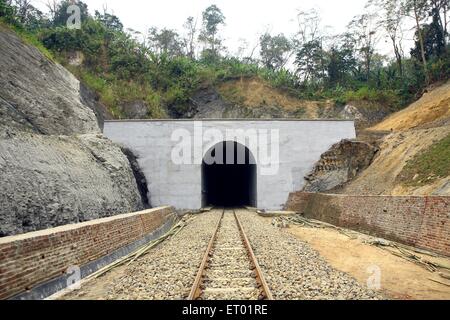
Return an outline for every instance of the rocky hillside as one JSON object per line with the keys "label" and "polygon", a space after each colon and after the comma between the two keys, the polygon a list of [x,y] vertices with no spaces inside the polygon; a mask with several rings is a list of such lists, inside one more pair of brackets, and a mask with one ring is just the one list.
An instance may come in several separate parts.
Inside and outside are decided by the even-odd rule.
{"label": "rocky hillside", "polygon": [[8,29],[0,27],[0,64],[2,68],[0,75],[0,179],[2,186],[0,193],[0,236],[16,234],[138,210],[144,207],[129,161],[120,148],[102,136],[100,128],[102,108],[76,78],[62,67],[42,55],[40,51],[23,41]]}
{"label": "rocky hillside", "polygon": [[317,192],[333,190],[342,186],[356,177],[370,165],[376,154],[379,150],[374,146],[365,142],[344,140],[339,143],[333,145],[331,149],[322,155],[320,160],[316,164],[313,172],[305,178],[307,182],[304,188],[305,192]]}
{"label": "rocky hillside", "polygon": [[[353,101],[346,105],[338,105],[332,100],[309,100],[297,98],[295,94],[286,90],[275,88],[263,79],[256,77],[244,77],[237,79],[220,82],[214,85],[207,85],[197,91],[190,99],[190,103],[182,117],[199,119],[210,118],[263,118],[267,119],[282,118],[311,119],[355,119],[359,128],[365,128],[383,119],[390,113],[389,109],[379,105],[375,105],[361,101]],[[148,107],[141,105],[142,112],[136,113],[143,115]],[[127,112],[133,119],[136,112]]]}
{"label": "rocky hillside", "polygon": [[[360,138],[365,139],[376,145],[379,150],[370,165],[356,176],[342,178],[342,167],[338,170],[332,168],[325,173],[315,170],[306,180],[313,181],[313,186],[320,186],[312,191],[328,191],[339,183],[334,183],[330,185],[329,181],[338,181],[342,184],[340,188],[332,190],[335,192],[357,194],[419,195],[450,195],[450,81],[430,90],[420,99],[407,108],[386,118],[385,120],[361,133]],[[355,169],[354,165],[349,162],[344,171]],[[372,151],[365,153],[370,157]],[[311,188],[311,181],[306,187]],[[327,158],[325,154],[323,158]]]}

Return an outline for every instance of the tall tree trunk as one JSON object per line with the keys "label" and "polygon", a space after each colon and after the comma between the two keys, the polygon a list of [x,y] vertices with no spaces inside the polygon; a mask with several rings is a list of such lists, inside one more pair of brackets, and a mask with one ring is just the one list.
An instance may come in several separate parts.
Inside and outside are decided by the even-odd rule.
{"label": "tall tree trunk", "polygon": [[426,58],[425,53],[424,41],[420,26],[420,19],[419,15],[416,1],[414,1],[414,12],[416,24],[417,31],[421,50],[421,54],[424,71],[427,85],[431,82],[430,81],[428,73],[427,62]]}
{"label": "tall tree trunk", "polygon": [[194,59],[195,54],[194,51],[194,37],[191,37],[189,47],[189,57],[192,59]]}
{"label": "tall tree trunk", "polygon": [[447,39],[448,33],[447,29],[448,23],[447,12],[448,10],[447,1],[444,1],[442,7],[444,20],[443,24],[444,38],[444,48],[446,52],[447,50]]}
{"label": "tall tree trunk", "polygon": [[395,36],[391,36],[391,38],[393,45],[395,55],[398,68],[399,74],[402,78],[403,75],[403,66],[402,57],[399,46],[398,45],[396,41]]}
{"label": "tall tree trunk", "polygon": [[444,11],[444,18],[446,14],[445,9],[445,1],[439,0],[433,0],[432,3],[434,7],[435,13],[433,13],[437,15],[437,19],[439,27],[440,27],[443,38],[444,51],[446,51],[446,22],[442,20],[441,13],[441,9],[445,10]]}
{"label": "tall tree trunk", "polygon": [[367,52],[366,50],[366,77],[368,83],[370,81],[371,67],[371,60],[370,47]]}

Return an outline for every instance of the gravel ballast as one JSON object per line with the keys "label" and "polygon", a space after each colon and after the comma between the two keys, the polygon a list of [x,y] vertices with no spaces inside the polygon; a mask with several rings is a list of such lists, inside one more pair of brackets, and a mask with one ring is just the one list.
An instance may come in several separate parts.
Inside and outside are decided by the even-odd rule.
{"label": "gravel ballast", "polygon": [[251,261],[246,250],[240,234],[239,229],[232,210],[225,210],[223,218],[209,258],[209,262],[204,277],[201,299],[208,300],[258,300],[260,293],[256,279],[252,271],[252,266]]}
{"label": "gravel ballast", "polygon": [[273,226],[255,215],[256,213],[244,210],[237,210],[238,216],[247,235],[270,288],[275,299],[286,300],[365,300],[382,298],[379,294],[362,286],[348,274],[335,270],[314,250],[307,244]]}
{"label": "gravel ballast", "polygon": [[[62,299],[155,300],[182,300],[187,298],[193,284],[206,249],[221,216],[222,210],[213,211],[196,216],[178,233],[127,266],[120,267],[101,277],[87,282],[79,290],[62,297]],[[237,214],[243,226],[270,289],[275,299],[284,300],[332,300],[383,299],[379,294],[366,288],[349,275],[333,268],[314,250],[306,243],[270,224],[254,212],[243,210],[236,210]],[[205,293],[203,299],[225,298],[228,300],[242,298],[257,299],[257,292],[224,292],[223,288],[245,287],[249,289],[255,286],[252,273],[241,249],[232,254],[228,250],[240,247],[239,239],[231,214],[225,216],[222,230],[218,235],[217,244],[223,244],[214,248],[215,254],[211,256],[209,271],[205,275]],[[236,264],[242,260],[242,268]]]}

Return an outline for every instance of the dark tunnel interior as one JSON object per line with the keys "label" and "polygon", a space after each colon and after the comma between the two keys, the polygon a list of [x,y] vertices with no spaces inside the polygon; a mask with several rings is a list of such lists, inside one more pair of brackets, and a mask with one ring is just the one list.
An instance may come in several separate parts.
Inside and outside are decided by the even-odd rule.
{"label": "dark tunnel interior", "polygon": [[[202,186],[203,206],[230,207],[257,206],[257,167],[254,158],[249,149],[242,145],[235,142],[223,142],[210,149],[203,160],[202,169]],[[207,159],[217,159],[211,164],[212,161]]]}

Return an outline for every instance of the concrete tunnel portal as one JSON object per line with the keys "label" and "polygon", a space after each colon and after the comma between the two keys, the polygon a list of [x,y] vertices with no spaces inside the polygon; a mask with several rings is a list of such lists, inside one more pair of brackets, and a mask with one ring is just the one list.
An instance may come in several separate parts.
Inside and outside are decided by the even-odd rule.
{"label": "concrete tunnel portal", "polygon": [[[290,194],[303,188],[306,177],[324,152],[343,139],[353,139],[357,137],[353,120],[308,120],[286,119],[230,119],[176,120],[121,120],[105,121],[104,134],[108,138],[133,152],[147,182],[149,199],[151,207],[170,206],[182,210],[198,210],[205,206],[235,207],[250,206],[270,210],[282,210]],[[244,150],[247,159],[256,158],[256,165],[248,161],[244,164],[208,164],[205,160],[213,155],[211,148],[230,156],[223,146],[231,143],[236,149]],[[258,144],[234,144],[244,140],[231,138],[230,132],[235,133],[239,131],[248,132],[249,142],[257,138]],[[173,153],[189,156],[181,161],[174,161]],[[271,141],[276,141],[277,149],[272,149]]]}
{"label": "concrete tunnel portal", "polygon": [[254,156],[248,148],[236,142],[226,141],[217,144],[208,151],[205,156],[202,163],[202,201],[203,207],[211,206],[226,207],[234,207],[251,206],[256,207],[257,203],[257,165]]}

